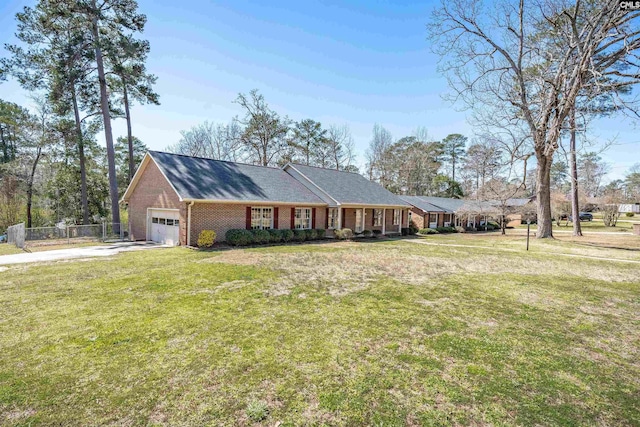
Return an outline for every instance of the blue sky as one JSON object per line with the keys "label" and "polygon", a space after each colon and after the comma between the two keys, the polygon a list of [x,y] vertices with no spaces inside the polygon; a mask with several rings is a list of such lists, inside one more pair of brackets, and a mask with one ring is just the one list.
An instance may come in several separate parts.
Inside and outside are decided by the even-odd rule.
{"label": "blue sky", "polygon": [[[227,122],[242,111],[232,102],[239,93],[258,88],[273,109],[295,120],[310,117],[325,124],[348,124],[354,137],[359,165],[364,164],[364,155],[374,123],[380,123],[397,138],[410,134],[418,126],[425,126],[434,139],[440,139],[451,133],[462,133],[471,136],[473,129],[467,122],[465,113],[440,98],[448,90],[446,81],[436,70],[437,58],[430,52],[426,36],[426,26],[434,3],[405,1],[300,1],[292,2],[236,0],[211,2],[205,1],[139,0],[140,10],[149,17],[145,33],[151,44],[148,69],[158,76],[157,91],[160,95],[161,106],[135,106],[132,112],[134,134],[139,137],[152,149],[162,149],[180,139],[179,132],[204,121]],[[618,144],[603,155],[612,166],[611,177],[620,177],[634,162],[640,162],[640,137],[629,120],[599,120],[593,127],[592,140],[601,141],[615,138]],[[4,0],[0,6],[0,41],[14,42],[15,12],[36,1]],[[0,83],[0,98],[28,105],[25,92],[14,82]],[[126,134],[123,120],[115,120],[114,137]]]}

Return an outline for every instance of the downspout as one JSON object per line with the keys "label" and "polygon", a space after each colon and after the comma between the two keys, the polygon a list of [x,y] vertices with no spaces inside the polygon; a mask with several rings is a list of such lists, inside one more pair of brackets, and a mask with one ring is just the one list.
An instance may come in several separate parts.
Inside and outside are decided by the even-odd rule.
{"label": "downspout", "polygon": [[191,246],[190,243],[191,222],[191,208],[194,204],[196,202],[192,201],[187,205],[187,236],[186,243],[187,241],[187,246]]}

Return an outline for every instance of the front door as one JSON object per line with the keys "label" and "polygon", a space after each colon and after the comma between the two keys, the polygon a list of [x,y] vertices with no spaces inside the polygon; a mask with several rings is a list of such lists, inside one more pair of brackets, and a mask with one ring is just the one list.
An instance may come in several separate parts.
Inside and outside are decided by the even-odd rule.
{"label": "front door", "polygon": [[363,219],[363,209],[356,209],[356,223],[354,229],[355,233],[360,233],[364,230],[362,229]]}

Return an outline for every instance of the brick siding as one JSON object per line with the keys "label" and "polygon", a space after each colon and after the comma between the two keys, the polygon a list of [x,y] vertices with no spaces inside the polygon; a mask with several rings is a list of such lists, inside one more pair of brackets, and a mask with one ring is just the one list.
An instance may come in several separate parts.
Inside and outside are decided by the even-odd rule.
{"label": "brick siding", "polygon": [[[231,204],[217,203],[199,203],[197,201],[191,209],[191,244],[194,245],[201,230],[212,230],[216,232],[216,241],[221,242],[225,240],[226,232],[231,229],[246,229],[246,216],[248,207],[257,207],[260,205]],[[297,207],[290,205],[261,205],[259,206],[278,208],[278,229],[291,229],[291,209]],[[325,228],[326,207],[315,207],[316,213],[315,228]],[[314,209],[314,207],[304,206],[297,206],[303,208],[309,208]]]}
{"label": "brick siding", "polygon": [[146,167],[139,181],[135,187],[129,199],[128,206],[129,227],[130,237],[133,240],[146,240],[147,224],[147,208],[156,208],[179,209],[180,229],[180,237],[181,243],[186,233],[186,217],[185,204],[180,202],[178,196],[160,171],[155,163],[151,160]]}

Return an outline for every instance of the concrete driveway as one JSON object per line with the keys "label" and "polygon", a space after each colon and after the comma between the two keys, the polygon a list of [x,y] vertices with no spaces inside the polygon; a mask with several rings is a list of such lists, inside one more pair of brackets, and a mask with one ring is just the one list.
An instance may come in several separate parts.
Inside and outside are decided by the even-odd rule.
{"label": "concrete driveway", "polygon": [[30,253],[26,252],[18,254],[0,256],[0,265],[31,263],[83,258],[112,256],[121,252],[155,249],[168,247],[160,244],[145,242],[119,242],[115,243],[97,246],[93,246],[44,251]]}

